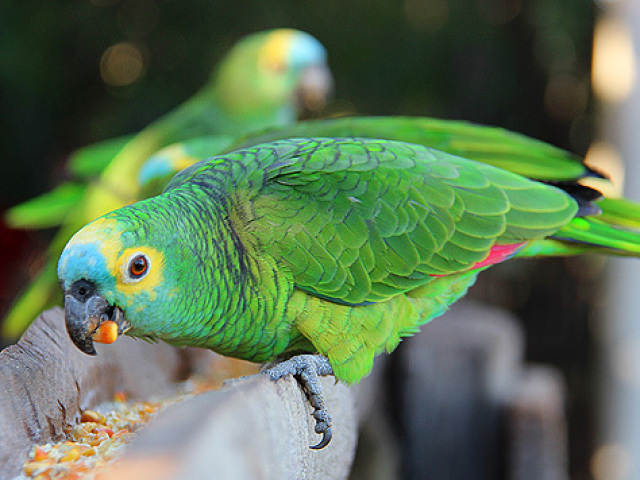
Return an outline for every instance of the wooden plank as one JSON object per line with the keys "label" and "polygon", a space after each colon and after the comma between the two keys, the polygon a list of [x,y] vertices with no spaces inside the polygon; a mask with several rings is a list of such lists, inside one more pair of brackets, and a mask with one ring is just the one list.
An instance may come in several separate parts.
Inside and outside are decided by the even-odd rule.
{"label": "wooden plank", "polygon": [[[259,374],[231,383],[221,391],[207,393],[161,412],[157,420],[134,444],[132,451],[122,462],[123,468],[114,478],[126,478],[125,473],[138,472],[134,478],[198,478],[202,472],[216,472],[216,478],[301,478],[346,478],[355,450],[357,417],[351,391],[343,385],[335,385],[333,378],[322,379],[334,422],[334,438],[326,449],[317,452],[308,448],[320,439],[313,431],[314,424],[308,403],[296,382],[292,378],[273,383]],[[61,308],[42,313],[18,343],[0,352],[0,381],[4,387],[0,394],[0,469],[7,478],[18,474],[32,444],[61,440],[66,428],[77,422],[81,411],[113,398],[115,392],[124,391],[130,399],[145,399],[152,395],[168,395],[175,391],[176,384],[194,369],[210,366],[212,352],[194,349],[179,349],[163,344],[153,344],[124,337],[108,346],[95,345],[99,355],[90,357],[77,350],[68,337]],[[177,476],[166,477],[174,468]]]}
{"label": "wooden plank", "polygon": [[97,346],[98,355],[92,358],[79,351],[71,342],[65,328],[63,310],[55,308],[40,315],[17,343],[0,351],[0,383],[3,387],[0,393],[0,471],[10,476],[19,473],[31,445],[62,439],[66,428],[78,420],[80,411],[112,398],[116,391],[123,391],[132,399],[172,392],[176,381],[184,374],[186,357],[169,345],[153,345],[125,338],[108,347]]}
{"label": "wooden plank", "polygon": [[259,374],[229,383],[220,391],[208,392],[169,408],[133,442],[121,460],[112,468],[100,475],[99,480],[123,480],[145,478],[161,480],[212,478],[213,472],[218,480],[297,480],[323,478],[340,480],[347,478],[355,452],[357,415],[350,389],[342,384],[335,384],[333,378],[322,378],[323,385],[333,421],[333,439],[327,447],[321,450],[310,449],[320,438],[313,430],[315,422],[311,416],[311,409],[296,381],[290,378],[274,382]]}

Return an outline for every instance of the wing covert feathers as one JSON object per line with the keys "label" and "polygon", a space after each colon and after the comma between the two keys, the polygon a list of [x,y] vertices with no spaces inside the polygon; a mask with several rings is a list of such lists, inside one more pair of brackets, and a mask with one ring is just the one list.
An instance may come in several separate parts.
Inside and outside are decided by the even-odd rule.
{"label": "wing covert feathers", "polygon": [[[240,230],[265,252],[289,268],[297,287],[313,294],[348,304],[383,301],[426,284],[436,275],[448,275],[467,270],[487,258],[494,244],[520,243],[550,235],[568,223],[577,212],[577,204],[568,194],[556,188],[486,165],[413,144],[372,139],[302,139],[281,141],[242,150],[193,167],[174,180],[169,188],[178,188],[187,181],[199,183],[218,182],[223,169],[234,184],[226,189],[236,201],[236,207],[250,212]],[[221,191],[218,184],[211,191]],[[251,206],[238,206],[247,201]]]}

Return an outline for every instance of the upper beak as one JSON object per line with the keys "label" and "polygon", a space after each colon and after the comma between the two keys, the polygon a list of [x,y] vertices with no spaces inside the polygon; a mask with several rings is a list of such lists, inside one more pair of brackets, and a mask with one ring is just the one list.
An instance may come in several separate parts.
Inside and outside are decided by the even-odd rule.
{"label": "upper beak", "polygon": [[96,351],[94,347],[94,335],[98,332],[101,325],[105,322],[110,320],[116,322],[118,327],[118,334],[124,333],[130,326],[129,322],[125,319],[120,309],[116,307],[112,307],[103,297],[95,293],[87,297],[80,296],[72,290],[65,293],[65,321],[67,330],[73,343],[83,352],[89,355],[96,355]]}
{"label": "upper beak", "polygon": [[297,95],[299,112],[310,112],[314,113],[323,109],[326,105],[333,92],[333,78],[327,64],[319,63],[308,66],[303,72],[296,91]]}
{"label": "upper beak", "polygon": [[96,353],[93,342],[92,336],[99,326],[101,317],[106,316],[108,319],[108,314],[109,304],[100,296],[94,295],[84,301],[77,299],[72,295],[67,293],[65,296],[65,320],[67,330],[74,344],[83,352],[90,355],[95,355]]}

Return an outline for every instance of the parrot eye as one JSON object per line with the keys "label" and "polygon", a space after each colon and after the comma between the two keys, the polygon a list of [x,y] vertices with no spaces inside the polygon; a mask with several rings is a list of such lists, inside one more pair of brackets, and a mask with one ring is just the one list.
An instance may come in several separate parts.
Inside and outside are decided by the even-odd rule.
{"label": "parrot eye", "polygon": [[129,264],[129,274],[132,279],[139,279],[143,277],[148,271],[149,263],[145,255],[141,254],[136,254],[131,260]]}

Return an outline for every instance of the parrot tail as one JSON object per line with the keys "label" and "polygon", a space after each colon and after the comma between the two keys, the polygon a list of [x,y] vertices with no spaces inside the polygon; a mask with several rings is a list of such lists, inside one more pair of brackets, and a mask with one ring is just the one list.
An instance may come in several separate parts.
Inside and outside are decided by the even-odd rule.
{"label": "parrot tail", "polygon": [[640,257],[640,204],[624,199],[603,198],[592,203],[600,210],[593,215],[578,216],[552,236],[546,239],[531,242],[524,248],[517,253],[517,257],[546,256],[565,256],[591,252],[623,256],[635,256]]}

